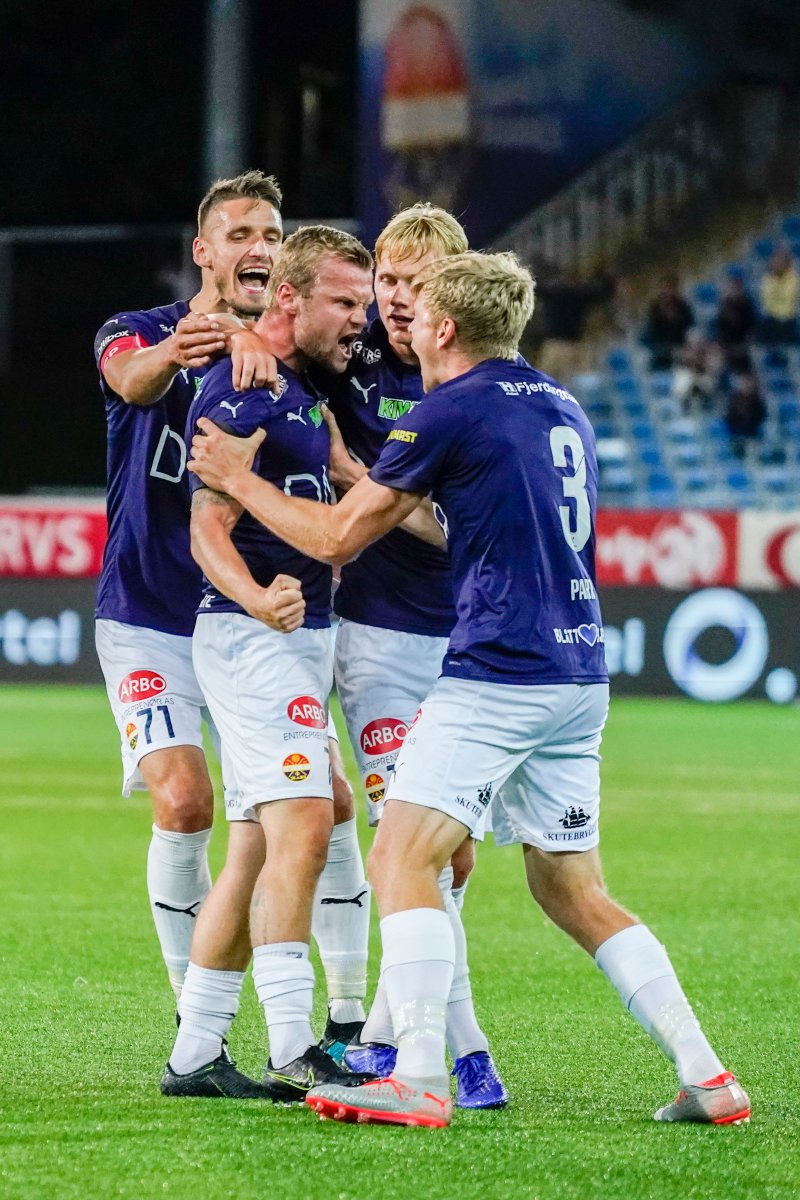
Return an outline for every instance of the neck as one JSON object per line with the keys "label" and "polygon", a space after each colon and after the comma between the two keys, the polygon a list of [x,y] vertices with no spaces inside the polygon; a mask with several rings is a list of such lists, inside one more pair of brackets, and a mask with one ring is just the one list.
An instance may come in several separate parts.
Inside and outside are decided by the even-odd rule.
{"label": "neck", "polygon": [[255,330],[264,341],[269,351],[290,369],[296,372],[302,372],[308,365],[308,359],[304,352],[298,348],[294,334],[294,321],[281,309],[276,307],[269,310],[261,316],[255,326]]}
{"label": "neck", "polygon": [[487,359],[477,356],[471,355],[455,347],[452,351],[448,351],[447,355],[437,368],[437,379],[439,383],[445,383],[466,373]]}
{"label": "neck", "polygon": [[212,278],[208,278],[204,275],[200,289],[189,302],[190,311],[197,313],[208,314],[218,312],[231,312],[231,308],[218,292]]}

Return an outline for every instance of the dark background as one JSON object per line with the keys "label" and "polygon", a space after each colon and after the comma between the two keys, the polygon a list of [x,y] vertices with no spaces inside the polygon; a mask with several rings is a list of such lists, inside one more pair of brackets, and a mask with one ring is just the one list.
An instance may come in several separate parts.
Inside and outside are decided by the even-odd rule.
{"label": "dark background", "polygon": [[[7,289],[4,351],[0,365],[0,493],[102,487],[104,479],[105,425],[92,354],[93,335],[105,319],[124,308],[144,308],[174,300],[185,290],[185,279],[178,280],[199,198],[210,182],[204,174],[206,11],[203,1],[81,0],[76,4],[6,1],[1,4],[0,73],[4,118],[0,125],[0,228],[125,223],[143,226],[136,240],[73,242],[57,235],[46,243],[18,243],[7,253],[0,289]],[[247,166],[258,166],[278,176],[284,189],[284,215],[296,218],[351,217],[355,209],[357,3],[339,0],[331,5],[251,3],[247,69],[229,85],[248,93]],[[303,100],[310,90],[319,105],[317,122],[303,122]],[[188,225],[167,235],[164,224]]]}

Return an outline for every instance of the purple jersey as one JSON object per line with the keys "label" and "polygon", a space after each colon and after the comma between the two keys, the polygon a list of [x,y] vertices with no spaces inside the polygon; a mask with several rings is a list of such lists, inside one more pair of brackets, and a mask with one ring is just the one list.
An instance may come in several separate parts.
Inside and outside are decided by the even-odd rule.
{"label": "purple jersey", "polygon": [[443,664],[443,675],[508,684],[583,683],[607,682],[602,622],[595,586],[594,554],[597,472],[593,431],[577,401],[555,382],[525,364],[496,359],[484,361],[465,374],[432,390],[425,400],[394,429],[369,477],[385,486],[424,495],[432,491],[447,516],[458,618]]}
{"label": "purple jersey", "polygon": [[201,574],[189,551],[189,489],[185,471],[186,451],[183,437],[188,411],[205,370],[181,370],[162,398],[150,406],[127,405],[110,387],[102,374],[104,364],[118,352],[157,344],[171,335],[177,322],[189,312],[188,302],[182,302],[146,311],[121,313],[104,324],[95,338],[95,355],[100,371],[108,429],[107,458],[107,497],[108,537],[97,593],[96,616],[179,635],[191,636],[194,611],[201,592]]}
{"label": "purple jersey", "polygon": [[[411,633],[439,637],[448,637],[456,620],[448,553],[398,528],[371,545],[343,569],[333,605],[338,615],[362,624]],[[384,326],[376,319],[353,345],[353,358],[347,375],[332,382],[327,376],[325,387],[348,450],[369,468],[377,461],[387,436],[405,414],[412,410],[423,397],[420,369],[403,364],[391,348]]]}
{"label": "purple jersey", "polygon": [[[263,388],[238,393],[233,387],[231,361],[226,358],[210,369],[190,410],[187,426],[187,445],[191,442],[198,418],[206,417],[230,434],[247,438],[259,427],[267,430],[267,439],[258,452],[252,470],[288,494],[330,504],[333,497],[327,473],[331,444],[321,409],[319,392],[279,361],[277,395]],[[268,586],[277,574],[288,574],[300,580],[306,605],[304,627],[319,628],[330,625],[331,569],[291,548],[245,511],[231,531],[231,539],[258,584]],[[244,612],[240,606],[223,595],[209,582],[204,580],[204,595],[197,612]],[[198,477],[191,475],[189,484],[193,492],[204,486]]]}

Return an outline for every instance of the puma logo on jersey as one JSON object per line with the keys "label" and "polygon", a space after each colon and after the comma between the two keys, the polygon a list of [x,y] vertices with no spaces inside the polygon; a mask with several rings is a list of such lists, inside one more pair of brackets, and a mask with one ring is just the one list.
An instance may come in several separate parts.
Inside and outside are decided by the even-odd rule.
{"label": "puma logo on jersey", "polygon": [[353,378],[350,381],[354,388],[363,395],[365,403],[368,403],[369,399],[368,392],[378,385],[374,383],[365,388],[357,379]]}
{"label": "puma logo on jersey", "polygon": [[239,406],[240,408],[245,401],[241,401],[234,405],[232,405],[226,401],[222,401],[219,407],[228,409],[231,413],[235,420],[237,413]]}
{"label": "puma logo on jersey", "polygon": [[287,412],[287,420],[292,421],[292,420],[301,422],[302,424],[306,425],[306,422],[303,416],[302,412],[302,408],[299,408],[297,413],[291,412]]}

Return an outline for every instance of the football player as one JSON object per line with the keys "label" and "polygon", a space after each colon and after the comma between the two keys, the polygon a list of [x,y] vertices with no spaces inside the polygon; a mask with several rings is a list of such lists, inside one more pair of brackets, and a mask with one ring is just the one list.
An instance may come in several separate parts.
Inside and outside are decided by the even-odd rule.
{"label": "football player", "polygon": [[530,892],[548,916],[592,956],[631,1013],[676,1066],[680,1088],[676,1100],[655,1112],[657,1121],[732,1124],[750,1119],[750,1099],[705,1038],[665,950],[651,931],[607,896],[599,858],[599,748],[608,708],[608,682],[594,569],[597,468],[593,430],[571,393],[518,359],[518,341],[533,309],[533,280],[513,255],[469,253],[431,263],[416,277],[412,344],[421,364],[426,400],[394,427],[376,464],[334,510],[286,496],[246,469],[262,435],[242,446],[217,431],[207,444],[195,437],[191,470],[228,493],[274,533],[322,562],[345,562],[412,513],[431,492],[447,516],[458,615],[439,679],[403,742],[369,864],[382,919],[383,973],[399,1051],[392,1076],[354,1089],[320,1086],[306,1100],[318,1113],[338,1119],[441,1127],[449,1124],[452,1108],[445,1065],[445,1016],[455,957],[453,933],[436,880],[466,831],[480,828],[491,800],[495,841],[522,845]]}
{"label": "football player", "polygon": [[282,240],[281,192],[275,179],[252,170],[233,179],[217,181],[200,202],[193,257],[201,272],[201,288],[192,299],[145,311],[123,311],[105,323],[97,335],[95,349],[108,426],[108,538],[96,597],[96,644],[121,742],[124,796],[136,789],[149,789],[153,807],[153,827],[147,862],[147,887],[156,928],[172,989],[180,995],[197,911],[210,887],[207,854],[213,811],[212,789],[202,748],[201,723],[205,703],[191,663],[191,636],[202,576],[189,551],[190,503],[184,437],[188,409],[213,358],[234,349],[234,376],[239,386],[267,382],[273,362],[256,337],[228,314],[248,319],[261,314],[270,267]]}
{"label": "football player", "polygon": [[[336,634],[335,673],[337,688],[365,793],[370,824],[377,824],[405,732],[440,673],[448,638],[456,619],[450,564],[437,529],[437,544],[430,544],[404,528],[397,528],[365,548],[357,558],[343,567],[333,606],[341,619]],[[334,427],[331,467],[334,482],[346,491],[376,462],[388,435],[424,397],[419,363],[411,344],[414,275],[435,259],[467,250],[466,233],[452,214],[430,204],[417,204],[393,216],[376,241],[375,291],[379,315],[356,341],[348,371],[324,385],[342,437]],[[456,969],[448,1007],[447,1033],[457,1086],[457,1102],[463,1107],[488,1108],[504,1105],[508,1097],[474,1012],[464,931],[460,911],[466,879],[473,862],[473,843],[467,837],[439,881],[457,945]],[[338,1025],[332,1008],[323,1042],[337,1055],[353,1037],[344,1059],[352,1069],[386,1075],[395,1063],[396,1043],[383,985],[381,981],[364,1028]],[[338,934],[345,948],[349,935],[366,960],[368,924],[361,912],[336,908],[327,914],[331,938]],[[346,824],[334,830],[334,839],[346,836]],[[326,918],[320,911],[314,928]]]}
{"label": "football player", "polygon": [[[226,1096],[284,1101],[302,1099],[313,1084],[330,1080],[346,1086],[366,1078],[346,1071],[316,1045],[310,1026],[314,978],[309,952],[313,898],[326,858],[333,821],[333,795],[327,733],[327,702],[332,683],[330,620],[331,571],[268,533],[234,501],[194,479],[191,526],[192,549],[206,579],[193,637],[195,671],[221,737],[224,760],[233,779],[233,794],[226,797],[229,838],[226,862],[198,917],[179,1008],[182,1023],[160,1087],[166,1095]],[[334,499],[328,477],[329,437],[318,394],[302,375],[312,361],[336,374],[345,371],[372,297],[371,255],[353,236],[319,225],[300,229],[287,240],[271,271],[265,312],[255,329],[278,362],[275,388],[236,392],[228,359],[211,368],[189,413],[188,430],[207,419],[243,438],[258,430],[269,432],[269,445],[256,463],[256,473],[290,493],[324,505]],[[268,1026],[270,1055],[262,1084],[238,1072],[225,1051],[225,1040],[235,1013],[251,951],[255,986]]]}

